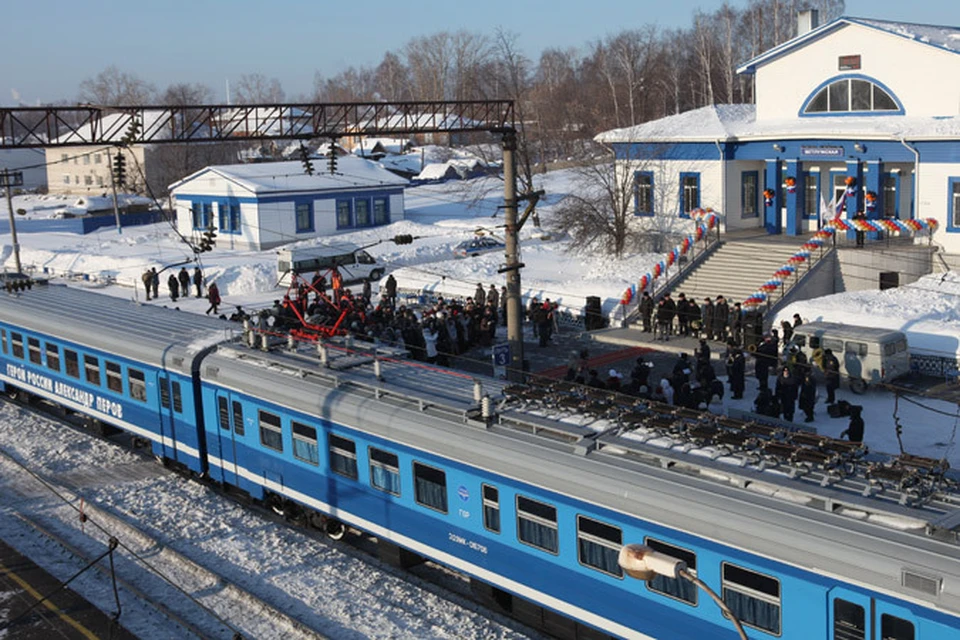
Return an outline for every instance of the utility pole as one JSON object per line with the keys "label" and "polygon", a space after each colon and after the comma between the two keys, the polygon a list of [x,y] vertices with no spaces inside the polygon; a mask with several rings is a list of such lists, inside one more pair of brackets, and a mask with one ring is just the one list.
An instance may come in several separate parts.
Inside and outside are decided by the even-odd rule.
{"label": "utility pole", "polygon": [[505,236],[505,266],[501,271],[506,273],[507,301],[506,305],[508,342],[510,349],[510,363],[507,369],[507,379],[516,382],[522,382],[524,377],[523,365],[524,361],[521,289],[520,269],[524,266],[519,262],[519,234],[515,156],[517,145],[516,131],[511,128],[506,130],[503,135],[503,152]]}
{"label": "utility pole", "polygon": [[5,188],[7,204],[8,204],[10,230],[12,238],[12,244],[15,261],[15,265],[17,273],[22,273],[22,267],[20,257],[19,245],[16,231],[14,211],[12,203],[12,187],[17,186],[22,186],[23,182],[23,174],[19,171],[11,172],[5,167],[0,175],[0,185]]}

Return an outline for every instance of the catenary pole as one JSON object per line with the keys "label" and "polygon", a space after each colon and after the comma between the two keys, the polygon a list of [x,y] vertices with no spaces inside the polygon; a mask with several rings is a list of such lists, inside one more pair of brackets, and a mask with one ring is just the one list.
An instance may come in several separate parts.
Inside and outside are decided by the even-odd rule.
{"label": "catenary pole", "polygon": [[510,349],[510,363],[507,370],[507,378],[512,381],[522,381],[524,375],[523,368],[524,359],[521,293],[521,283],[519,255],[517,193],[515,154],[517,147],[516,131],[508,128],[503,134],[503,152],[505,239],[505,263],[507,298],[507,324],[508,342]]}
{"label": "catenary pole", "polygon": [[22,267],[20,257],[20,251],[16,229],[14,211],[12,203],[12,188],[14,181],[14,175],[9,172],[5,167],[2,172],[2,184],[5,188],[6,198],[8,206],[11,237],[16,269],[17,273],[22,273]]}

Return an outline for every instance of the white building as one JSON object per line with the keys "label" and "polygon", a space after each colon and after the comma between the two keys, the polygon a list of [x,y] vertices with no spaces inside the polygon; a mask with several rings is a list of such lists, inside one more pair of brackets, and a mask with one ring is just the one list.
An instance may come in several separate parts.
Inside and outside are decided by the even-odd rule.
{"label": "white building", "polygon": [[338,158],[336,173],[328,173],[326,161],[318,160],[313,175],[307,175],[301,162],[282,162],[213,166],[207,167],[170,186],[175,202],[178,230],[187,237],[213,226],[218,231],[217,246],[222,248],[265,249],[300,240],[334,235],[340,232],[389,224],[404,218],[404,189],[407,181],[369,161],[351,156]]}
{"label": "white building", "polygon": [[840,211],[845,218],[863,210],[868,218],[935,219],[939,222],[934,238],[950,254],[960,254],[960,28],[910,24],[844,17],[817,27],[814,12],[802,12],[800,23],[813,28],[741,65],[737,72],[754,76],[756,105],[715,105],[631,127],[601,133],[596,140],[613,146],[620,170],[634,173],[634,209],[639,224],[664,230],[685,228],[684,218],[696,207],[710,207],[722,213],[725,230],[764,227],[770,233],[807,234]]}

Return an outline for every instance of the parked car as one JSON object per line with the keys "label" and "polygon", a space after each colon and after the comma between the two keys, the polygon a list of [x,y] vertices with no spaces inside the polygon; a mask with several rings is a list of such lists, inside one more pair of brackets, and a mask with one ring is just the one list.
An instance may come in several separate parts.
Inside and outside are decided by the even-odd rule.
{"label": "parked car", "polygon": [[498,239],[490,236],[480,236],[464,241],[456,245],[453,251],[455,256],[459,258],[479,256],[483,254],[505,250],[505,243]]}

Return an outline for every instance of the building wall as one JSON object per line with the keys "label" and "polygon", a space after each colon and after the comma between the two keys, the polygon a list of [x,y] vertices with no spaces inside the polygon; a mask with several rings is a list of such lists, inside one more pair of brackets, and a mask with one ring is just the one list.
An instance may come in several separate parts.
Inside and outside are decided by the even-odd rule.
{"label": "building wall", "polygon": [[[725,225],[725,231],[731,231],[755,228],[763,226],[764,207],[762,193],[764,186],[764,163],[755,161],[727,161],[726,166],[725,186],[726,190],[725,202],[721,210],[723,214]],[[757,215],[744,217],[743,188],[743,176],[744,172],[757,172],[757,190],[756,199]]]}
{"label": "building wall", "polygon": [[[902,102],[906,116],[930,116],[959,115],[960,105],[960,55],[879,30],[851,24],[759,67],[756,73],[757,120],[795,118],[809,95],[826,80],[842,74],[861,74],[875,79],[887,87]],[[838,56],[861,55],[860,70],[839,71]]]}
{"label": "building wall", "polygon": [[940,163],[936,164],[921,164],[917,184],[919,204],[917,218],[935,218],[940,222],[934,234],[934,241],[942,246],[947,253],[954,254],[960,254],[960,228],[951,229],[951,225],[949,219],[949,203],[951,196],[949,190],[950,178],[960,179],[960,163]]}
{"label": "building wall", "polygon": [[[631,161],[619,166],[618,171],[628,171],[631,175],[637,171],[654,172],[654,202],[655,216],[635,216],[634,221],[641,229],[668,234],[688,233],[694,226],[688,218],[680,216],[681,174],[699,174],[700,208],[708,208],[723,213],[722,178],[722,164],[719,160],[653,160]],[[631,212],[634,210],[631,193]]]}
{"label": "building wall", "polygon": [[[47,175],[47,185],[49,193],[82,194],[98,195],[111,191],[113,164],[113,158],[118,149],[104,150],[103,146],[79,146],[46,149]],[[145,167],[145,158],[144,147],[137,146],[121,149],[126,158],[126,174],[129,185],[142,183],[136,162]]]}
{"label": "building wall", "polygon": [[908,284],[927,274],[932,272],[936,248],[928,245],[915,245],[886,249],[873,249],[866,251],[849,248],[837,249],[838,265],[835,288],[836,292],[868,290],[878,290],[880,282],[880,273],[885,272],[897,272],[900,285]]}

